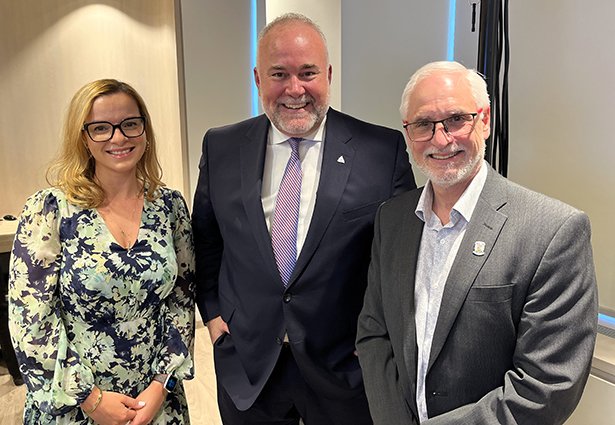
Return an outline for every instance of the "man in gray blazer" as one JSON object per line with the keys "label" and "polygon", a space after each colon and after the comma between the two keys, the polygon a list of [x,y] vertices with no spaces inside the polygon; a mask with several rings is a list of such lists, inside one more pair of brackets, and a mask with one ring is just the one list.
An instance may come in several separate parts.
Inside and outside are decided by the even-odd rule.
{"label": "man in gray blazer", "polygon": [[413,74],[402,96],[401,112],[409,146],[416,165],[430,178],[425,187],[406,193],[383,204],[377,213],[367,291],[358,325],[357,347],[374,424],[562,424],[571,414],[580,398],[589,373],[596,332],[597,298],[588,216],[570,206],[519,186],[498,175],[483,159],[486,139],[490,134],[489,100],[484,80],[476,72],[454,62],[432,62]]}

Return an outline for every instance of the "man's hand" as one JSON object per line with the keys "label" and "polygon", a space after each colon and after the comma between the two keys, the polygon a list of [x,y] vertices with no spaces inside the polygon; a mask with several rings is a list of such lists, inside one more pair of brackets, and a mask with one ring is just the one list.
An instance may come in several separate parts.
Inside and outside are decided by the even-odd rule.
{"label": "man's hand", "polygon": [[206,323],[210,336],[212,343],[215,343],[217,339],[221,336],[226,333],[230,334],[230,332],[227,323],[220,317],[222,316],[217,316]]}

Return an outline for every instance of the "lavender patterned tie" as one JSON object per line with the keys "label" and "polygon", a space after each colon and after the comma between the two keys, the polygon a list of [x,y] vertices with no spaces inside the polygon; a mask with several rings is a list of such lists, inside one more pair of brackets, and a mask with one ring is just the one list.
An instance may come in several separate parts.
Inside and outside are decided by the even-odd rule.
{"label": "lavender patterned tie", "polygon": [[271,229],[272,245],[277,265],[284,287],[287,286],[294,269],[297,257],[297,231],[300,202],[302,174],[298,148],[301,138],[290,138],[288,142],[292,150],[291,154],[281,181],[277,196]]}

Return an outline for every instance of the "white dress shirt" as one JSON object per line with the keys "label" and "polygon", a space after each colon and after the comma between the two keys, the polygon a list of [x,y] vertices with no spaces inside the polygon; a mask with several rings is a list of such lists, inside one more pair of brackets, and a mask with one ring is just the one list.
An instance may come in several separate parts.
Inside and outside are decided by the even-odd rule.
{"label": "white dress shirt", "polygon": [[445,285],[447,278],[472,215],[487,177],[488,167],[484,160],[479,171],[455,204],[450,214],[448,223],[444,225],[432,210],[433,196],[431,182],[427,182],[417,205],[415,212],[420,219],[425,222],[420,245],[415,282],[415,320],[417,345],[418,349],[416,398],[420,422],[428,419],[425,384],[432,343]]}
{"label": "white dress shirt", "polygon": [[[323,146],[325,131],[326,116],[318,129],[304,138],[299,145],[299,154],[301,163],[302,179],[300,205],[297,233],[297,256],[299,256],[308,231],[314,209],[322,164]],[[269,131],[264,165],[261,198],[264,213],[268,230],[271,234],[271,225],[279,187],[291,154],[291,148],[287,140],[290,138],[282,133],[272,124]]]}

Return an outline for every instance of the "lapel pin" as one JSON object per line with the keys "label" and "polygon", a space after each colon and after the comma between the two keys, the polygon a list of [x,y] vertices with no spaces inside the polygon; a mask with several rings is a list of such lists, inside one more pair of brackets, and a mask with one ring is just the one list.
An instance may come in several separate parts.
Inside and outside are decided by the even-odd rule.
{"label": "lapel pin", "polygon": [[485,252],[485,242],[481,241],[476,241],[474,244],[473,250],[473,254],[477,256],[483,256]]}
{"label": "lapel pin", "polygon": [[345,160],[343,156],[340,156],[337,160],[338,163],[344,164],[345,162]]}

